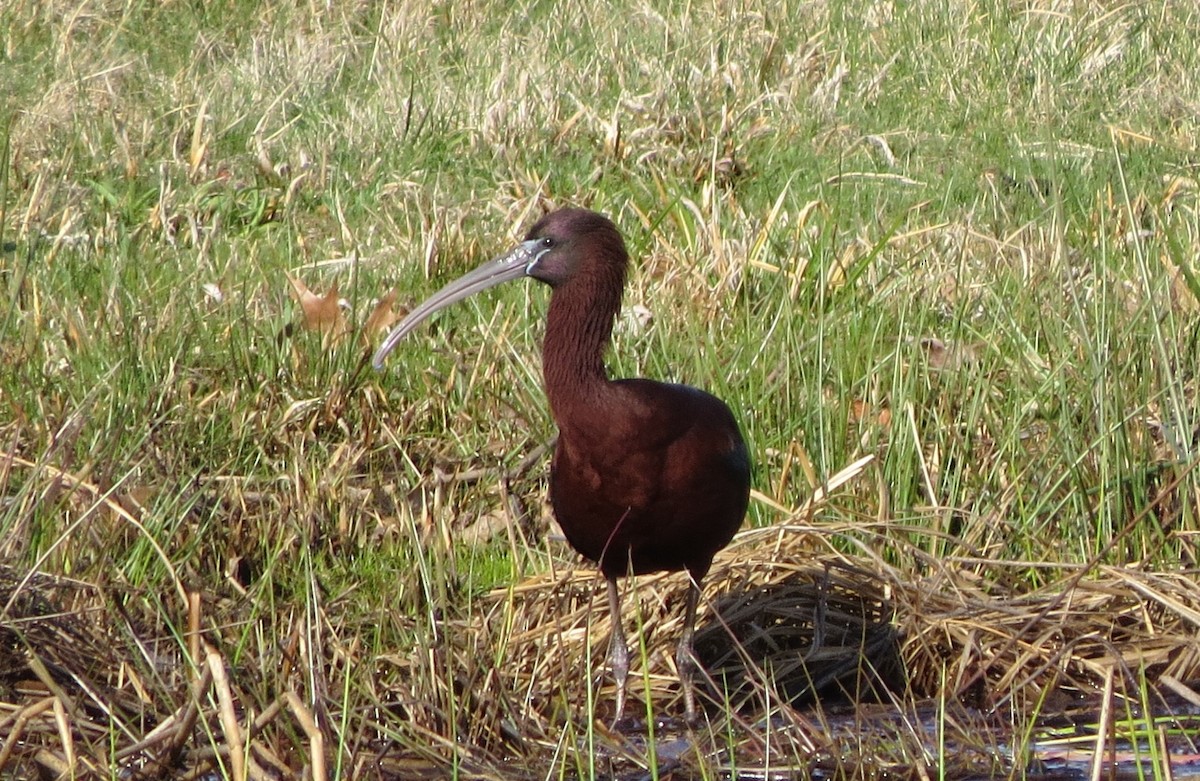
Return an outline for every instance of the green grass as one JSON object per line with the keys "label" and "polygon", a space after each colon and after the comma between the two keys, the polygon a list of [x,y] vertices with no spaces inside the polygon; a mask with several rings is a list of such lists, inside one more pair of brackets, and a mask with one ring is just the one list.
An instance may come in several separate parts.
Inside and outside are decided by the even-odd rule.
{"label": "green grass", "polygon": [[[510,244],[547,205],[588,204],[618,221],[637,260],[625,301],[652,314],[648,324],[622,319],[608,363],[613,373],[688,382],[717,392],[737,413],[753,450],[756,489],[786,507],[799,506],[822,481],[865,453],[878,459],[818,520],[892,519],[881,556],[919,575],[910,544],[927,554],[1075,565],[1092,559],[1172,571],[1195,566],[1200,484],[1196,462],[1200,220],[1197,160],[1200,15],[1191,3],[832,2],[713,4],[485,4],[29,3],[0,8],[0,171],[0,443],[0,555],[6,563],[159,595],[164,625],[183,626],[171,594],[176,577],[207,594],[233,665],[264,666],[254,689],[264,704],[283,690],[272,645],[306,613],[346,647],[309,649],[313,666],[327,660],[332,707],[353,710],[400,683],[345,680],[338,666],[362,653],[402,657],[437,635],[440,620],[469,618],[485,591],[573,561],[545,538],[544,464],[500,480],[554,431],[541,391],[538,355],[547,290],[512,285],[442,315],[400,346],[382,375],[363,368],[374,336],[359,335],[373,301],[395,286],[405,307]],[[351,334],[335,343],[300,328],[286,273],[347,299]],[[464,531],[479,515],[510,512],[509,498],[527,517],[517,529],[463,546]],[[1032,588],[1058,579],[1056,570],[1030,566],[1016,576]],[[775,509],[754,501],[749,524],[779,522]],[[140,530],[97,500],[103,494],[131,512]],[[226,570],[240,563],[248,574],[236,588]],[[437,478],[482,468],[478,481]],[[560,756],[564,772],[591,764]]]}

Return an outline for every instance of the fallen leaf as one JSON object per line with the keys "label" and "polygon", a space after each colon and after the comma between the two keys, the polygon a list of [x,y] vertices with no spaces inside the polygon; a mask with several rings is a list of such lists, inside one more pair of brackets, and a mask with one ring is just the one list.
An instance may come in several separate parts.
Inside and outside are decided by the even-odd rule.
{"label": "fallen leaf", "polygon": [[224,295],[220,287],[214,283],[204,283],[201,288],[206,297],[216,303],[222,303],[224,299]]}
{"label": "fallen leaf", "polygon": [[951,342],[945,342],[935,337],[926,337],[919,340],[918,344],[925,351],[929,368],[939,371],[952,371],[962,369],[968,365],[976,363],[979,358],[979,348],[975,345],[958,344]]}
{"label": "fallen leaf", "polygon": [[340,335],[346,330],[345,321],[338,295],[338,288],[336,282],[324,296],[314,294],[302,280],[286,275],[292,286],[292,296],[300,305],[302,312],[302,326],[308,330],[317,330],[324,334]]}
{"label": "fallen leaf", "polygon": [[639,334],[645,330],[653,321],[653,314],[649,308],[639,304],[635,304],[630,307],[623,309],[620,318],[620,327]]}
{"label": "fallen leaf", "polygon": [[369,346],[373,346],[375,338],[380,334],[387,331],[408,312],[396,312],[393,307],[398,292],[395,287],[377,302],[366,322],[361,333],[362,338]]}
{"label": "fallen leaf", "polygon": [[861,399],[853,399],[850,404],[849,417],[852,423],[874,423],[885,428],[891,425],[891,409],[885,405],[877,408],[865,400]]}
{"label": "fallen leaf", "polygon": [[502,532],[509,523],[509,519],[505,513],[497,511],[483,514],[466,526],[456,537],[456,542],[469,548],[485,544]]}

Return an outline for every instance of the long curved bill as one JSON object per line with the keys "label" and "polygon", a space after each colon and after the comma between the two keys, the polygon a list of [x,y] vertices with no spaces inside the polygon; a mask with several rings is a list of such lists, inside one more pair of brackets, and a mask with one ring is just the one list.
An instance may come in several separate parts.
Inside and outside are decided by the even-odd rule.
{"label": "long curved bill", "polygon": [[505,282],[525,276],[538,257],[537,241],[530,240],[521,243],[507,253],[488,262],[448,284],[419,305],[390,332],[373,356],[372,365],[377,370],[382,368],[385,359],[398,342],[419,324],[437,311],[477,293]]}

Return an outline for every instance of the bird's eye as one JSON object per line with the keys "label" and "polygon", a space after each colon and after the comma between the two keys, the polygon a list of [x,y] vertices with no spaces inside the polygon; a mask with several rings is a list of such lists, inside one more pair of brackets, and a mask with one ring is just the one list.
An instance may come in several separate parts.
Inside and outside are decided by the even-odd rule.
{"label": "bird's eye", "polygon": [[549,248],[553,246],[553,238],[549,237],[542,238],[540,243],[543,248]]}

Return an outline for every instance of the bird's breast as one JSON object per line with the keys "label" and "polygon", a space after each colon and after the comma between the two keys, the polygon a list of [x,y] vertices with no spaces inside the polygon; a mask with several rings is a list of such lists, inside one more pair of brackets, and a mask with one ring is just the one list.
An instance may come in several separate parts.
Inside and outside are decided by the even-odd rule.
{"label": "bird's breast", "polygon": [[686,568],[700,574],[707,570],[714,553],[725,545],[740,525],[745,512],[749,480],[745,447],[735,428],[696,426],[680,427],[676,436],[653,436],[651,424],[628,426],[622,420],[609,420],[610,425],[589,430],[562,428],[551,466],[550,498],[557,520],[571,546],[588,559],[598,562],[607,576]]}

